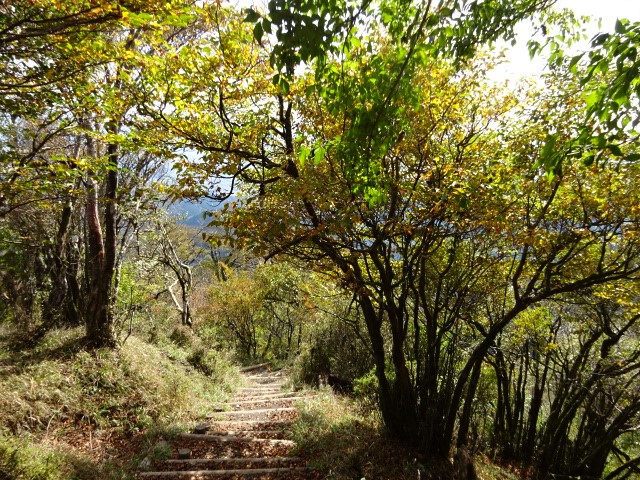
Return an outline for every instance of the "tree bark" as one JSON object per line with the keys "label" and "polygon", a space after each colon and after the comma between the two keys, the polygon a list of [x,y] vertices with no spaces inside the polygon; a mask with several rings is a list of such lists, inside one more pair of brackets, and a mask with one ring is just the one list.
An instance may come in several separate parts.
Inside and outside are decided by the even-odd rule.
{"label": "tree bark", "polygon": [[[88,345],[93,348],[110,347],[115,347],[115,336],[113,331],[112,290],[116,253],[116,201],[118,157],[116,145],[110,144],[108,150],[109,170],[107,174],[104,196],[106,205],[104,219],[105,228],[103,233],[100,220],[99,195],[99,186],[90,171],[85,181],[86,193],[86,207],[85,217],[87,229],[87,249],[86,264],[88,295],[88,300],[85,312],[86,338]],[[87,138],[88,151],[91,158],[97,158],[98,154],[95,142],[92,138]]]}

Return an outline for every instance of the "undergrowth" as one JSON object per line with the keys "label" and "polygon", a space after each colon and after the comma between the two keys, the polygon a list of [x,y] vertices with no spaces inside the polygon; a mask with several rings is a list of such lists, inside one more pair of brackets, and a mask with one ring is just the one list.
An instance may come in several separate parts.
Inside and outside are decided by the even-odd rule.
{"label": "undergrowth", "polygon": [[0,479],[41,480],[96,479],[131,479],[133,468],[144,456],[164,454],[157,447],[158,439],[170,437],[177,430],[189,428],[191,421],[209,411],[212,406],[227,397],[238,377],[237,372],[223,355],[210,353],[189,363],[192,352],[183,352],[178,344],[170,349],[162,349],[132,336],[119,350],[85,350],[82,339],[83,331],[78,329],[52,331],[37,347],[27,350],[14,348],[5,340],[0,346],[0,418]]}
{"label": "undergrowth", "polygon": [[299,406],[299,416],[293,426],[292,434],[297,446],[297,454],[310,459],[310,466],[323,473],[324,478],[335,480],[370,479],[377,478],[405,480],[418,478],[417,472],[421,468],[418,458],[414,453],[386,437],[378,415],[365,413],[352,399],[335,395],[326,390],[321,390],[319,395]]}
{"label": "undergrowth", "polygon": [[[319,471],[324,478],[334,480],[372,479],[399,480],[451,480],[455,474],[451,463],[430,458],[389,438],[385,433],[380,416],[371,406],[369,402],[335,395],[323,388],[316,397],[298,405],[299,416],[293,426],[292,435],[297,445],[295,453],[310,460],[310,466]],[[479,455],[475,460],[479,480],[518,480],[519,477],[496,465],[487,458]]]}

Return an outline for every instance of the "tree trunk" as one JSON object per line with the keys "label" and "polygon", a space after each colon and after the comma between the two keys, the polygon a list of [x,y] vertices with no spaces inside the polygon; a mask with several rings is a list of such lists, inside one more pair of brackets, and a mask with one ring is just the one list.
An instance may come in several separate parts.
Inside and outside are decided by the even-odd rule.
{"label": "tree trunk", "polygon": [[97,184],[93,179],[87,179],[87,191],[86,217],[87,227],[87,270],[88,300],[85,313],[86,339],[89,346],[96,348],[113,346],[115,341],[112,329],[113,320],[110,305],[110,296],[111,278],[108,274],[103,234],[99,219]]}
{"label": "tree trunk", "polygon": [[360,302],[368,332],[372,343],[372,348],[379,388],[380,407],[385,425],[394,437],[411,445],[419,444],[417,409],[413,387],[405,361],[402,341],[397,337],[398,333],[394,334],[394,339],[392,347],[392,360],[396,377],[392,385],[386,375],[386,358],[383,338],[381,332],[381,318],[369,297],[361,296]]}
{"label": "tree trunk", "polygon": [[[86,334],[86,339],[89,346],[95,348],[115,346],[115,336],[113,330],[113,314],[112,310],[113,294],[112,290],[116,255],[116,203],[118,155],[116,145],[110,144],[107,150],[110,169],[107,174],[104,196],[106,204],[104,218],[104,234],[101,228],[98,195],[98,185],[90,172],[85,182],[87,194],[86,206],[87,244],[86,264],[88,295],[88,300],[85,312]],[[87,138],[88,154],[93,158],[98,158],[95,142],[92,138]],[[111,125],[107,128],[111,131],[116,128]]]}
{"label": "tree trunk", "polygon": [[463,409],[460,419],[460,423],[458,431],[457,445],[458,449],[466,448],[468,443],[468,435],[473,409],[472,409],[475,398],[475,394],[481,371],[482,362],[480,360],[474,368],[471,376]]}
{"label": "tree trunk", "polygon": [[[50,273],[52,284],[47,300],[43,303],[43,327],[47,328],[53,325],[60,316],[60,309],[68,295],[68,288],[66,264],[65,260],[66,254],[67,234],[70,223],[72,212],[72,205],[70,200],[63,208],[54,248],[51,257],[52,267]],[[73,324],[73,319],[65,319],[67,324]]]}

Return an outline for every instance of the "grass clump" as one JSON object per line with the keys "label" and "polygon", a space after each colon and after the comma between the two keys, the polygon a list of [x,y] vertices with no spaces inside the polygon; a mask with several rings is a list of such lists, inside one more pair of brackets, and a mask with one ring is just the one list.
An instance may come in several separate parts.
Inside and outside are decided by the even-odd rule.
{"label": "grass clump", "polygon": [[[85,350],[81,328],[52,331],[40,345],[30,350],[16,350],[6,340],[0,344],[0,437],[0,478],[35,480],[132,478],[133,467],[146,455],[156,456],[158,439],[170,437],[175,429],[187,429],[193,420],[211,409],[213,405],[227,398],[237,374],[223,356],[217,357],[209,376],[188,363],[174,360],[168,352],[132,336],[120,349]],[[186,360],[190,352],[179,353]],[[176,346],[173,353],[182,347]]]}
{"label": "grass clump", "polygon": [[299,406],[299,416],[293,426],[292,434],[297,446],[296,453],[310,460],[310,465],[328,479],[341,480],[384,478],[401,480],[416,479],[419,466],[415,453],[403,447],[385,436],[378,415],[365,413],[349,397],[341,397],[324,390],[319,395]]}
{"label": "grass clump", "polygon": [[123,466],[113,462],[97,462],[91,457],[64,446],[45,442],[37,442],[33,438],[23,437],[0,436],[0,479],[27,480],[76,480],[117,479],[122,480],[133,479],[134,475]]}
{"label": "grass clump", "polygon": [[515,473],[509,471],[501,466],[494,463],[488,458],[485,456],[476,456],[475,460],[475,464],[479,479],[484,480],[520,480],[521,477]]}
{"label": "grass clump", "polygon": [[[370,402],[337,395],[324,388],[317,396],[298,405],[299,415],[292,428],[292,435],[297,445],[295,454],[308,459],[309,463],[318,473],[320,478],[335,480],[372,479],[422,480],[450,480],[456,476],[452,463],[439,459],[429,458],[423,453],[394,441],[386,435],[379,412],[370,409]],[[518,476],[493,463],[487,457],[476,457],[475,463],[479,480],[518,480]]]}

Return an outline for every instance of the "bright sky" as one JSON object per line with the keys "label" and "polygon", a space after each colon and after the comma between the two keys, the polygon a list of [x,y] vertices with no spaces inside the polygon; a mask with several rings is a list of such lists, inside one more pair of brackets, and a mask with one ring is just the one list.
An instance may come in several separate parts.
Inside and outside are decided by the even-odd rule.
{"label": "bright sky", "polygon": [[[555,8],[568,8],[573,10],[577,16],[589,16],[594,20],[587,28],[587,33],[590,38],[600,31],[613,31],[616,18],[626,18],[632,21],[640,21],[640,0],[558,0]],[[544,63],[540,58],[530,62],[526,44],[531,35],[531,29],[523,24],[517,45],[509,50],[507,57],[510,64],[499,66],[491,76],[497,80],[515,79],[540,73],[544,67]],[[588,41],[576,48],[585,50],[588,45]],[[603,20],[599,29],[597,22],[599,18]]]}

